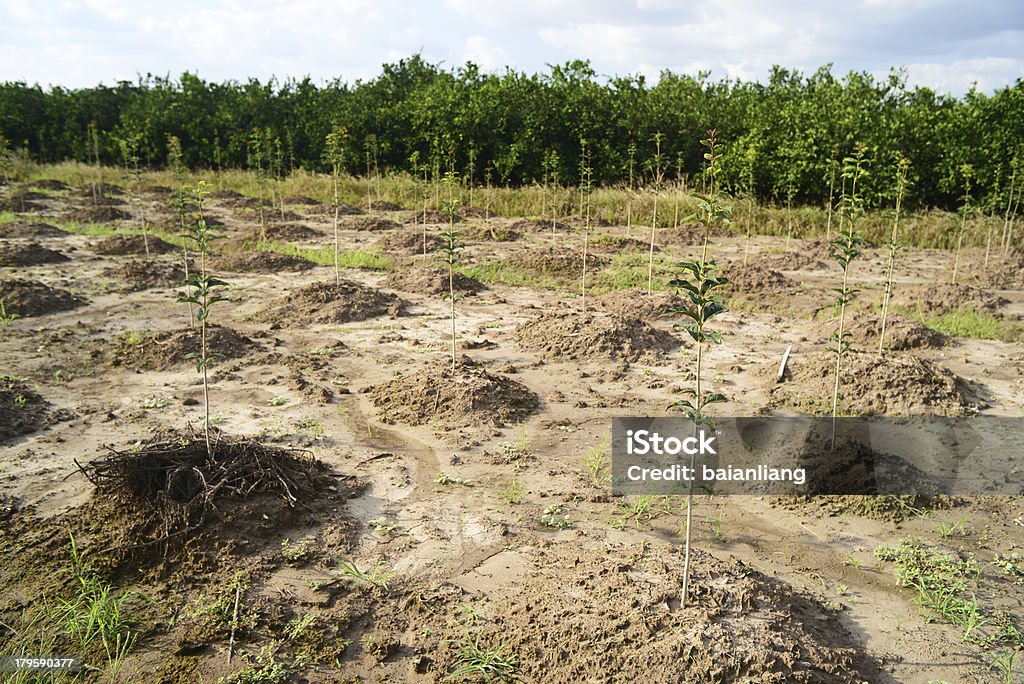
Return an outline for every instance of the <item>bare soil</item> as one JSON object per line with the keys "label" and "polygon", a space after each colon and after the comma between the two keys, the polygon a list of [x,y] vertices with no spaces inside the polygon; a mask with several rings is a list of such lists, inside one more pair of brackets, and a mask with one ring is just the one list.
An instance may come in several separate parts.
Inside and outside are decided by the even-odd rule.
{"label": "bare soil", "polygon": [[[112,365],[142,370],[166,370],[175,366],[195,361],[190,356],[199,353],[201,337],[200,326],[181,330],[134,332],[124,334],[116,341],[113,351]],[[216,351],[220,358],[227,359],[242,357],[256,348],[254,342],[233,329],[211,324],[206,331],[208,348]]]}
{"label": "bare soil", "polygon": [[0,280],[0,298],[4,303],[7,315],[16,314],[22,317],[31,317],[78,308],[87,304],[85,300],[65,290],[40,283],[21,279]]}
{"label": "bare soil", "polygon": [[135,292],[156,288],[173,288],[182,287],[185,279],[185,273],[184,266],[178,261],[143,259],[133,259],[107,267],[102,272],[103,276],[112,280],[118,289]]}
{"label": "bare soil", "polygon": [[0,443],[8,441],[17,437],[39,431],[57,422],[70,419],[72,415],[70,411],[56,409],[25,382],[12,376],[0,375]]}
{"label": "bare soil", "polygon": [[93,251],[99,254],[112,256],[141,255],[147,254],[147,245],[149,254],[164,254],[180,249],[156,236],[128,235],[113,235],[100,240],[92,246]]}
{"label": "bare soil", "polygon": [[364,320],[386,315],[398,316],[403,306],[402,301],[394,295],[348,280],[342,280],[339,285],[333,281],[313,283],[293,291],[286,296],[273,301],[259,314],[259,319],[277,324],[325,323],[341,323]]}
{"label": "bare soil", "polygon": [[14,222],[0,224],[0,238],[39,238],[64,237],[68,234],[53,226],[45,223],[29,221],[12,221]]}
{"label": "bare soil", "polygon": [[382,252],[401,256],[411,256],[422,254],[424,250],[424,238],[426,241],[427,253],[433,253],[441,243],[440,238],[433,234],[428,234],[425,239],[422,231],[408,230],[403,230],[390,233],[377,241],[374,246]]}
{"label": "bare soil", "polygon": [[241,273],[268,273],[297,272],[307,270],[315,267],[314,263],[300,257],[263,251],[254,252],[238,252],[212,257],[210,264],[211,269],[224,272]]}
{"label": "bare soil", "polygon": [[[449,291],[449,275],[447,270],[438,266],[422,265],[407,268],[403,268],[390,272],[382,283],[384,287],[405,292],[432,294],[436,295]],[[485,289],[479,281],[455,271],[452,281],[456,293],[467,294],[473,294]]]}
{"label": "bare soil", "polygon": [[539,316],[520,325],[515,332],[516,341],[522,349],[536,353],[546,358],[589,359],[600,359],[634,361],[661,357],[676,350],[681,342],[669,333],[632,318],[625,318],[612,314],[597,313],[589,310],[585,313],[564,307],[558,307],[543,313]]}
{"label": "bare soil", "polygon": [[16,267],[65,262],[70,258],[58,251],[47,248],[35,242],[27,243],[0,243],[0,267]]}

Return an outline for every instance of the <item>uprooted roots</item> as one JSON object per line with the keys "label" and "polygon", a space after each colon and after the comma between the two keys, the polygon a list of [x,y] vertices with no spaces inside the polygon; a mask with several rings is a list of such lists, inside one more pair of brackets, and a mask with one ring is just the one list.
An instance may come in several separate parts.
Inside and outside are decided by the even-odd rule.
{"label": "uprooted roots", "polygon": [[218,510],[218,503],[228,500],[245,500],[262,494],[274,496],[289,507],[304,506],[304,502],[328,485],[327,467],[304,450],[265,446],[256,441],[216,436],[211,444],[212,457],[208,452],[205,438],[197,433],[178,438],[155,437],[137,449],[121,451],[108,446],[106,454],[83,466],[76,461],[77,468],[96,486],[96,497],[102,496],[138,510],[139,518],[132,536],[139,547],[170,541],[202,528]]}

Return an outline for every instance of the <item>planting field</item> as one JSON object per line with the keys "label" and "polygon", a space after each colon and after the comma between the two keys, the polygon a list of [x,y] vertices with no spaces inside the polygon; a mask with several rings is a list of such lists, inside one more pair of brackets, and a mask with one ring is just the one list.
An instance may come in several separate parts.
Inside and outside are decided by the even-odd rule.
{"label": "planting field", "polygon": [[[1020,682],[1024,670],[1024,497],[694,496],[688,599],[681,601],[687,504],[685,497],[612,496],[610,430],[615,416],[666,416],[694,383],[697,344],[669,309],[689,302],[668,283],[684,274],[677,263],[706,255],[717,262],[725,311],[713,318],[722,343],[701,345],[701,382],[728,400],[707,410],[723,417],[833,413],[837,295],[845,274],[825,236],[825,212],[802,211],[793,229],[784,211],[726,199],[734,220],[714,223],[705,248],[703,225],[686,219],[698,202],[682,189],[666,191],[652,247],[649,197],[630,206],[598,191],[590,221],[576,212],[582,199],[569,190],[556,218],[515,208],[537,205],[537,189],[503,189],[448,204],[405,179],[384,179],[368,203],[365,182],[345,177],[337,212],[330,177],[294,175],[281,181],[272,200],[240,171],[207,175],[202,219],[219,238],[201,255],[195,237],[183,239],[167,173],[144,173],[131,184],[96,186],[89,166],[35,167],[31,179],[0,190],[0,559],[0,653],[82,656],[79,682],[429,682],[442,681],[653,682]],[[1002,223],[973,225],[955,254],[956,215],[933,212],[910,216],[896,261],[882,347],[880,320],[889,255],[886,220],[868,215],[864,252],[850,262],[843,324],[848,336],[838,395],[839,415],[1024,416],[1024,253],[1000,244]],[[208,283],[220,301],[204,300],[195,276],[206,268],[226,284]],[[75,681],[75,676],[22,674],[15,681]],[[210,315],[203,326],[189,315],[200,306]],[[195,355],[208,374],[208,405]],[[193,204],[183,222],[198,222]]]}

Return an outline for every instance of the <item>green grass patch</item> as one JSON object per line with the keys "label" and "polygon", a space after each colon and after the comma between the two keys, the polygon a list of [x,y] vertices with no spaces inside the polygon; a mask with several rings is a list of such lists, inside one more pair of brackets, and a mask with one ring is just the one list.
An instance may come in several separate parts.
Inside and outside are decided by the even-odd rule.
{"label": "green grass patch", "polygon": [[[382,271],[394,268],[394,262],[389,256],[376,252],[357,250],[341,250],[338,255],[340,267]],[[307,248],[302,248],[290,243],[268,242],[259,249],[266,251],[303,258],[322,266],[334,266],[335,258],[333,249]]]}
{"label": "green grass patch", "polygon": [[504,260],[493,260],[460,269],[460,272],[485,284],[494,284],[556,290],[561,289],[562,286],[557,279],[551,276],[526,269]]}
{"label": "green grass patch", "polygon": [[1022,331],[1020,327],[1006,322],[998,317],[988,313],[979,312],[972,309],[964,308],[938,315],[932,314],[926,314],[916,311],[906,312],[911,316],[916,318],[929,328],[948,336],[1005,341],[1015,341],[1021,338]]}

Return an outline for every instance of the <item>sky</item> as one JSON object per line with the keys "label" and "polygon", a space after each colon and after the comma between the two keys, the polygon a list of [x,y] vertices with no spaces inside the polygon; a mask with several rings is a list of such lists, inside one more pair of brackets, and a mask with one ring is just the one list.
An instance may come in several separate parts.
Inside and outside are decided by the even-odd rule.
{"label": "sky", "polygon": [[885,77],[893,66],[906,69],[908,83],[959,96],[973,85],[988,93],[1024,77],[1024,0],[684,0],[225,0],[177,0],[173,2],[98,0],[0,0],[0,80],[77,87],[110,84],[148,74],[176,77],[186,70],[213,81],[311,76],[314,81],[371,79],[382,67],[419,52],[427,61],[453,68],[471,60],[486,71],[546,72],[547,65],[586,58],[601,76],[642,74],[653,82],[664,69],[691,74],[708,69],[714,81],[725,77],[764,81],[775,64],[809,73],[830,62],[837,76],[854,69]]}

